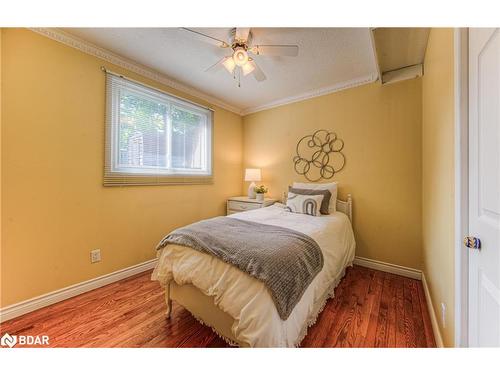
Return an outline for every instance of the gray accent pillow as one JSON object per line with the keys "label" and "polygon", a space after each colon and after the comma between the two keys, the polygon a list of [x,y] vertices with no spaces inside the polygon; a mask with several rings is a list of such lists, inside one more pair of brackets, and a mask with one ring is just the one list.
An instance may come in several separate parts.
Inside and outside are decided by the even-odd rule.
{"label": "gray accent pillow", "polygon": [[305,195],[297,194],[289,192],[287,197],[286,208],[291,212],[309,215],[314,216],[321,216],[320,210],[321,204],[324,198],[324,196],[320,194],[316,195]]}
{"label": "gray accent pillow", "polygon": [[320,208],[320,213],[323,215],[329,215],[329,205],[331,197],[331,192],[328,190],[320,190],[306,189],[294,188],[290,186],[289,187],[289,192],[296,194],[305,195],[323,195],[323,199]]}

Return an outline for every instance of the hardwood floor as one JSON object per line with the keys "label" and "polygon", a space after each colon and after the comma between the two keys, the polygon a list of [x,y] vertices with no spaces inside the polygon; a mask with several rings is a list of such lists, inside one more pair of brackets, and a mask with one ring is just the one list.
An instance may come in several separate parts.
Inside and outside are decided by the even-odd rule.
{"label": "hardwood floor", "polygon": [[[49,335],[51,347],[224,347],[228,346],[211,329],[199,323],[183,308],[174,302],[171,320],[166,318],[164,296],[157,282],[150,281],[150,271],[92,291],[0,324],[0,332],[18,335]],[[348,269],[345,277],[337,288],[335,297],[331,299],[302,343],[301,347],[436,347],[421,282],[392,274],[355,266]]]}

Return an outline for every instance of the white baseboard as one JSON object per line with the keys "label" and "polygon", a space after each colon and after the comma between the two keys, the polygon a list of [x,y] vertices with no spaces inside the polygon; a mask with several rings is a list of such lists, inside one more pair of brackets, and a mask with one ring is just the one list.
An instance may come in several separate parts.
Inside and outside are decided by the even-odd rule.
{"label": "white baseboard", "polygon": [[416,269],[393,264],[371,259],[362,257],[356,256],[354,260],[354,264],[365,267],[398,275],[420,280],[422,279],[422,271]]}
{"label": "white baseboard", "polygon": [[[155,268],[158,259],[154,259],[118,271],[76,284],[21,302],[0,309],[0,323],[64,300],[112,283],[140,273]],[[425,276],[420,270],[355,256],[354,264],[415,279],[422,280],[423,287],[436,343],[437,347],[443,347],[443,343],[433,306]]]}
{"label": "white baseboard", "polygon": [[24,301],[11,305],[5,307],[0,309],[0,323],[33,311],[56,303],[92,290],[129,277],[151,269],[156,267],[157,259],[154,259],[123,269],[89,280],[76,284]]}
{"label": "white baseboard", "polygon": [[425,296],[434,336],[436,342],[436,346],[440,348],[444,347],[442,338],[437,319],[426,280],[425,275],[422,271],[415,269],[374,260],[356,256],[354,262],[354,264],[365,267],[399,275],[404,276],[422,281]]}
{"label": "white baseboard", "polygon": [[436,347],[440,348],[444,347],[442,338],[437,319],[428,287],[424,273],[422,273],[422,282],[426,300],[429,313],[435,340],[436,342]]}

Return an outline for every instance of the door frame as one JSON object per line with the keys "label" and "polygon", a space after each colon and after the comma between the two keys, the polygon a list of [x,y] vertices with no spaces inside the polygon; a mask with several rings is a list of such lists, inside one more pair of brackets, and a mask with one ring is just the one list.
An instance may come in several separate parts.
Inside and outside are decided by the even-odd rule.
{"label": "door frame", "polygon": [[469,100],[468,79],[469,73],[468,68],[469,51],[468,44],[469,28],[454,28],[454,114],[455,176],[455,223],[454,227],[455,231],[454,251],[455,257],[455,316],[454,320],[455,330],[455,347],[468,347],[468,297],[469,287],[468,283],[469,263],[468,250],[463,244],[463,236],[468,235],[468,206],[469,198],[468,194],[469,174],[468,159],[469,125],[468,112]]}

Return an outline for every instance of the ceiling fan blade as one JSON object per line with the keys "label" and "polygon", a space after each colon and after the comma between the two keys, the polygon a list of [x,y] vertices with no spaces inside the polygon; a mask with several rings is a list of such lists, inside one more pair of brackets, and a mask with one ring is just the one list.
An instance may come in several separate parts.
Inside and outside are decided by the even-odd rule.
{"label": "ceiling fan blade", "polygon": [[188,28],[179,28],[183,31],[184,31],[191,36],[195,38],[204,42],[209,43],[218,47],[223,48],[228,48],[229,44],[224,41],[205,34],[199,32]]}
{"label": "ceiling fan blade", "polygon": [[295,45],[257,45],[250,48],[251,52],[257,55],[270,56],[289,56],[294,57],[298,55],[299,46]]}
{"label": "ceiling fan blade", "polygon": [[247,42],[250,31],[250,28],[236,28],[235,36],[235,40],[237,40],[244,43]]}
{"label": "ceiling fan blade", "polygon": [[215,72],[219,70],[223,67],[223,64],[222,64],[227,57],[223,57],[214,64],[207,68],[204,72]]}
{"label": "ceiling fan blade", "polygon": [[267,79],[264,73],[260,68],[255,61],[256,60],[251,60],[253,61],[249,61],[249,63],[252,63],[254,67],[254,69],[252,72],[252,73],[257,81],[261,82]]}

